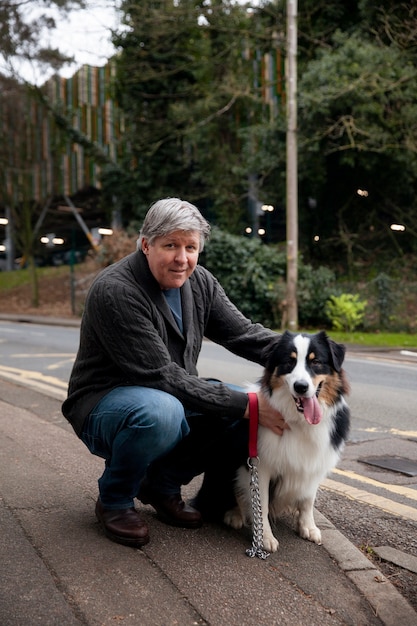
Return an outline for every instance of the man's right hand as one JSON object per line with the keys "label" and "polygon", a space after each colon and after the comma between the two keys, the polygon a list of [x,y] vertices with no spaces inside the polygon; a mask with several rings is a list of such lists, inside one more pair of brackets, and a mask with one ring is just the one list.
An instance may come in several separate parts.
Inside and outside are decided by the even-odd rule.
{"label": "man's right hand", "polygon": [[[273,408],[263,392],[259,391],[256,394],[258,399],[258,403],[259,419],[258,417],[259,424],[273,431],[277,435],[281,436],[285,430],[290,428],[283,417],[280,412]],[[249,402],[244,415],[245,418],[249,418]]]}

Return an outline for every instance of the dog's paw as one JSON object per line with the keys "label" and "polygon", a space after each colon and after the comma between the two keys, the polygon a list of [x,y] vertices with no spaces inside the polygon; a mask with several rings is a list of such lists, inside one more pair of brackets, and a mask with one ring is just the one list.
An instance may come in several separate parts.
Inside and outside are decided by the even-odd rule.
{"label": "dog's paw", "polygon": [[299,535],[303,538],[321,546],[322,542],[321,532],[317,526],[311,527],[310,528],[306,527],[301,527],[300,525],[299,531]]}
{"label": "dog's paw", "polygon": [[239,508],[235,507],[225,513],[224,518],[224,523],[229,526],[235,529],[240,529],[244,526],[244,522]]}
{"label": "dog's paw", "polygon": [[279,542],[274,536],[272,533],[268,533],[264,532],[263,537],[263,546],[264,550],[265,550],[272,553],[277,551],[279,547]]}

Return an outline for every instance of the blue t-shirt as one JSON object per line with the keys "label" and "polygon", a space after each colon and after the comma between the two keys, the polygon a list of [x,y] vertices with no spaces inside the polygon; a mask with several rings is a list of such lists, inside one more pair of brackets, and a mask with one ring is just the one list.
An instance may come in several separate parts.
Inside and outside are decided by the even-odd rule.
{"label": "blue t-shirt", "polygon": [[163,293],[170,308],[172,312],[178,326],[182,334],[183,331],[182,309],[180,288],[173,288],[171,289],[163,290]]}

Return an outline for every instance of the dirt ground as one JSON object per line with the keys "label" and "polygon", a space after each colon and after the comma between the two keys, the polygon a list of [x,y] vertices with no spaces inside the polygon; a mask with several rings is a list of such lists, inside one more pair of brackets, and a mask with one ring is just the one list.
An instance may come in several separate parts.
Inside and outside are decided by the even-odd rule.
{"label": "dirt ground", "polygon": [[38,275],[38,285],[39,303],[37,307],[32,305],[32,286],[28,284],[13,288],[3,293],[0,299],[0,313],[29,314],[40,316],[71,318],[79,318],[82,313],[84,299],[89,286],[100,269],[92,261],[76,266],[72,274],[69,266],[58,268],[56,274],[51,273],[47,276]]}
{"label": "dirt ground", "polygon": [[90,251],[83,263],[75,265],[72,272],[70,266],[66,265],[54,268],[48,268],[48,272],[38,271],[38,306],[33,306],[32,285],[25,285],[11,289],[1,294],[0,301],[0,313],[28,314],[41,316],[45,315],[53,317],[80,318],[82,314],[85,299],[88,289],[96,275],[106,266],[124,257],[136,249],[137,236],[122,231],[115,231],[113,235],[100,249],[98,253]]}

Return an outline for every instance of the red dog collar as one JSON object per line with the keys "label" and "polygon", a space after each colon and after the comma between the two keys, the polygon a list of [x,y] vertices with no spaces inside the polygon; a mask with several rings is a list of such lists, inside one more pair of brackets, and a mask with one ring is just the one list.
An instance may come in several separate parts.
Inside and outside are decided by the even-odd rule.
{"label": "red dog collar", "polygon": [[249,429],[249,458],[257,458],[257,436],[259,417],[259,413],[258,398],[256,393],[251,392],[248,393],[249,401],[249,422],[250,420]]}

